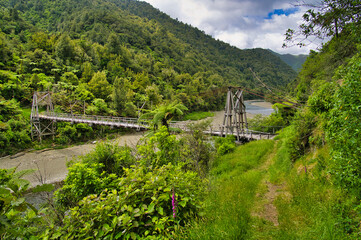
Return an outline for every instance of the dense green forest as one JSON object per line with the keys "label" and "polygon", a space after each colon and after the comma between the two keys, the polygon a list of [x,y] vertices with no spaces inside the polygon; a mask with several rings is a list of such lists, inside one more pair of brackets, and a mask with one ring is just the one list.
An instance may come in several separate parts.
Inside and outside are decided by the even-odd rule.
{"label": "dense green forest", "polygon": [[280,57],[281,61],[282,60],[292,67],[295,71],[299,72],[302,68],[303,63],[305,62],[308,56],[308,55],[301,54],[301,55],[282,54],[278,54],[278,53],[271,51],[275,54]]}
{"label": "dense green forest", "polygon": [[[84,113],[94,115],[104,115],[138,117],[138,109],[151,110],[165,102],[180,102],[186,106],[189,112],[214,110],[219,109],[224,105],[225,87],[229,85],[242,86],[263,91],[262,86],[254,80],[250,67],[268,86],[281,87],[295,79],[296,73],[275,55],[263,49],[241,50],[207,36],[202,31],[172,19],[144,2],[132,1],[98,1],[94,0],[70,1],[30,1],[0,1],[0,80],[1,116],[0,141],[1,155],[19,147],[28,147],[30,143],[28,122],[29,112],[22,114],[20,109],[31,106],[33,91],[54,91],[53,99],[56,110],[77,113]],[[58,143],[67,143],[84,139],[95,134],[86,126],[72,126],[58,124]]]}
{"label": "dense green forest", "polygon": [[[9,28],[11,22],[49,30],[25,34],[33,40],[20,41],[22,35],[13,29],[1,34],[2,54],[1,87],[1,132],[3,136],[26,140],[27,132],[21,107],[31,100],[31,91],[56,87],[58,92],[70,93],[58,96],[59,110],[67,111],[65,102],[76,94],[89,98],[86,111],[98,111],[103,114],[125,114],[122,108],[116,109],[117,97],[124,96],[116,86],[127,86],[126,103],[136,104],[149,97],[144,79],[150,82],[157,104],[169,100],[171,104],[159,105],[147,113],[165,124],[145,135],[136,147],[121,147],[107,142],[99,143],[92,152],[69,162],[68,175],[53,197],[47,194],[47,204],[37,209],[22,197],[29,187],[29,182],[21,178],[28,172],[18,172],[14,169],[0,169],[0,235],[2,239],[359,239],[361,235],[361,148],[361,97],[361,32],[360,17],[361,3],[350,0],[324,0],[319,7],[309,10],[304,16],[305,22],[300,28],[300,35],[327,35],[331,40],[323,45],[321,50],[311,52],[296,79],[288,84],[290,97],[304,104],[291,112],[281,108],[269,117],[256,120],[267,124],[279,118],[287,125],[274,140],[254,141],[237,147],[232,137],[214,138],[204,134],[208,122],[189,125],[191,131],[176,136],[168,130],[169,115],[193,107],[174,97],[181,93],[194,100],[184,92],[186,81],[178,88],[170,81],[186,74],[189,81],[195,81],[196,74],[207,74],[200,70],[193,74],[178,72],[176,58],[168,58],[151,48],[136,47],[128,42],[120,45],[120,54],[110,53],[110,43],[89,42],[90,31],[79,30],[84,37],[76,38],[76,13],[70,21],[59,12],[57,18],[35,21],[36,11],[26,14],[22,12],[19,2],[6,2],[19,9],[15,11],[4,8],[7,18],[2,20]],[[174,71],[174,77],[167,80],[151,70],[156,65],[136,65],[141,69],[150,70],[137,72],[135,67],[137,56],[149,56],[150,60],[154,59],[166,69]],[[52,64],[46,73],[41,61],[29,62],[28,55],[35,54],[36,49],[46,55]],[[130,14],[125,16],[147,24],[160,24],[157,19],[165,14],[142,11],[150,16],[145,19]],[[89,134],[91,128],[70,125],[60,127],[66,136],[81,137],[71,129],[78,127],[80,132]],[[121,66],[127,62],[128,69],[121,68],[113,80],[108,66],[114,56],[122,63],[110,66]],[[110,5],[136,13],[135,2],[129,1]],[[170,38],[194,51],[193,46],[177,37],[176,28],[166,33]],[[192,94],[208,90],[209,78],[197,78],[197,84],[204,84]],[[33,192],[50,192],[55,187],[50,184],[34,187]],[[221,79],[216,88],[231,83],[223,79],[222,72],[211,72]],[[44,2],[38,2],[42,14],[49,14]],[[32,47],[37,41],[35,36],[42,36],[41,48]],[[76,72],[81,56],[89,59]],[[94,47],[105,50],[97,55],[91,55]],[[288,30],[287,40],[292,40],[295,30]],[[90,48],[88,53],[80,49],[81,43]],[[193,109],[208,109],[204,102]],[[100,8],[105,1],[91,2]],[[67,30],[68,36],[61,32],[58,28]],[[137,100],[138,94],[143,94],[143,99]],[[128,54],[128,58],[122,58],[124,51]],[[10,21],[12,15],[19,19]],[[71,2],[64,2],[63,8]],[[198,59],[206,59],[206,54]],[[141,3],[144,8],[150,5]],[[108,55],[107,61],[101,58]]]}

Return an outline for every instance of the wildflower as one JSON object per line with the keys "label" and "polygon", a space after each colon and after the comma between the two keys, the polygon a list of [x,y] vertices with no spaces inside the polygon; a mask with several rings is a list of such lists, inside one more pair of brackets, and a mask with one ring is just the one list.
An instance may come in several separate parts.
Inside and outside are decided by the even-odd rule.
{"label": "wildflower", "polygon": [[174,218],[176,218],[177,206],[176,196],[175,195],[174,189],[173,187],[172,202],[173,217]]}

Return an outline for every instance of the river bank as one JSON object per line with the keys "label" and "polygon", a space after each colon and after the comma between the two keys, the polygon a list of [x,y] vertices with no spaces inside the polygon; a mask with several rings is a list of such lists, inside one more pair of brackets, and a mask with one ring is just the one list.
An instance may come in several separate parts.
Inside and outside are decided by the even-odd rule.
{"label": "river bank", "polygon": [[[0,166],[4,169],[16,167],[18,171],[29,169],[33,169],[37,170],[35,173],[27,175],[24,178],[30,181],[31,187],[44,183],[55,183],[64,180],[68,171],[66,165],[66,163],[74,158],[88,153],[95,148],[96,144],[90,143],[63,149],[49,149],[18,154],[14,156],[8,156],[0,159]],[[119,137],[113,141],[120,146],[128,145],[129,146],[135,146],[142,136],[142,132],[127,134]]]}

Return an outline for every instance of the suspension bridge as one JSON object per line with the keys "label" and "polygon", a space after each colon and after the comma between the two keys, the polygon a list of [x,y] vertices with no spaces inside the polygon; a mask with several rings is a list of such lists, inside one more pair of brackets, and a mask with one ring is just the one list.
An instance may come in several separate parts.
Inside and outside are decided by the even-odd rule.
{"label": "suspension bridge", "polygon": [[[100,125],[118,128],[128,128],[135,129],[139,131],[150,129],[149,123],[147,121],[136,118],[119,117],[86,115],[65,113],[59,113],[54,111],[54,107],[52,101],[52,92],[35,92],[33,96],[33,100],[30,120],[31,122],[31,135],[33,139],[37,137],[40,142],[44,136],[52,135],[54,138],[56,131],[55,127],[57,122],[84,123],[91,126],[94,125]],[[272,139],[275,135],[273,129],[273,134],[265,132],[255,131],[248,129],[246,110],[243,97],[243,89],[239,88],[229,87],[228,89],[224,115],[223,124],[217,128],[211,127],[205,131],[206,134],[210,134],[216,136],[222,136],[233,135],[236,137],[236,141],[245,141],[267,139]],[[185,132],[190,131],[187,122],[176,122],[174,121],[170,123],[170,127],[173,128],[180,129]],[[43,107],[47,108],[43,113],[38,111]]]}

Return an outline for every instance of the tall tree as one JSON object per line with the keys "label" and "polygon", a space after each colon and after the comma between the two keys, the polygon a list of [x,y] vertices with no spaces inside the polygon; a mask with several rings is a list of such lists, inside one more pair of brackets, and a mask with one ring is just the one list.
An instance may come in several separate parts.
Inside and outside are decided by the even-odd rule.
{"label": "tall tree", "polygon": [[112,94],[114,108],[119,112],[124,111],[127,101],[127,97],[128,87],[125,82],[126,79],[117,77],[115,78],[113,86],[114,86],[113,91],[113,96]]}
{"label": "tall tree", "polygon": [[[309,38],[313,36],[317,38],[323,39],[326,37],[338,36],[347,24],[352,23],[359,24],[361,19],[361,4],[359,0],[323,0],[316,4],[309,4],[303,3],[298,5],[302,6],[311,7],[303,16],[304,23],[299,26],[299,30],[288,29],[286,33],[286,42],[297,45],[301,47],[306,45],[305,43]],[[283,47],[287,47],[287,43],[284,43]]]}
{"label": "tall tree", "polygon": [[109,98],[112,91],[112,90],[111,86],[107,80],[106,74],[103,70],[103,72],[99,72],[95,73],[88,85],[89,90],[93,93],[96,98],[107,99]]}

